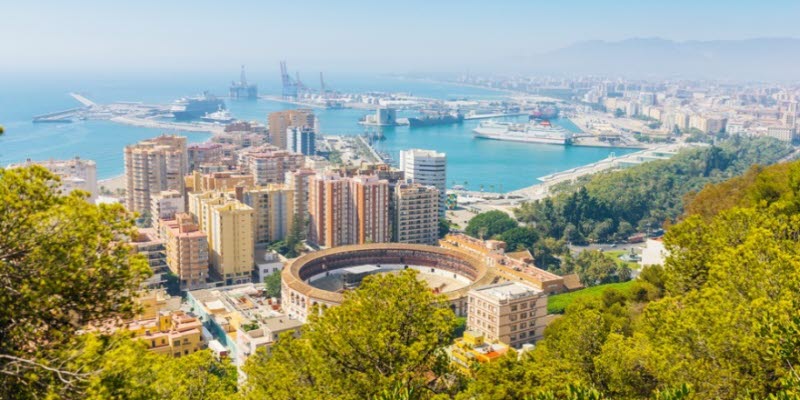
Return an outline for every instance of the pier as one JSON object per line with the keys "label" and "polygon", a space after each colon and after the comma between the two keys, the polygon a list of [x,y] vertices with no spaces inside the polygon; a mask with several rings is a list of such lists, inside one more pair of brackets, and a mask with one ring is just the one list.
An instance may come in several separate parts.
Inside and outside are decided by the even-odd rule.
{"label": "pier", "polygon": [[191,132],[206,132],[216,134],[224,132],[224,126],[216,124],[204,123],[185,123],[161,121],[143,118],[121,116],[109,119],[114,122],[135,126],[158,129],[168,131]]}

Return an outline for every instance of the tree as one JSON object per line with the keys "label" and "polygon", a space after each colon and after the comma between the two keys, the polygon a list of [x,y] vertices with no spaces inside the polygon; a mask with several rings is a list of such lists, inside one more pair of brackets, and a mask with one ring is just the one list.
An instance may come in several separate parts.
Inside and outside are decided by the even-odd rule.
{"label": "tree", "polygon": [[465,231],[470,236],[487,239],[503,233],[518,226],[518,223],[503,211],[495,210],[479,214],[471,219],[468,224]]}
{"label": "tree", "polygon": [[574,261],[574,270],[579,276],[582,283],[587,286],[590,286],[630,279],[630,270],[625,266],[619,266],[615,260],[608,256],[600,250],[583,250]]}
{"label": "tree", "polygon": [[441,219],[439,220],[438,229],[438,236],[440,239],[445,237],[446,235],[450,233],[450,222],[445,219]]}
{"label": "tree", "polygon": [[512,251],[530,249],[539,239],[539,234],[534,228],[528,227],[515,227],[500,234],[499,237],[507,244],[506,248],[508,251]]}
{"label": "tree", "polygon": [[59,179],[43,167],[0,169],[0,300],[0,398],[39,397],[44,391],[64,395],[75,390],[85,378],[85,371],[70,369],[66,360],[60,358],[65,347],[72,345],[76,331],[92,321],[125,318],[132,314],[137,285],[150,274],[149,266],[142,256],[134,256],[126,243],[134,234],[132,217],[119,205],[92,205],[85,201],[87,193],[77,191],[65,196],[61,195]]}
{"label": "tree", "polygon": [[267,275],[264,279],[265,292],[268,297],[280,298],[281,294],[281,271],[276,271],[271,274]]}
{"label": "tree", "polygon": [[442,377],[447,370],[449,364],[441,348],[449,342],[451,333],[456,325],[455,317],[442,296],[434,295],[424,282],[418,281],[414,270],[406,270],[398,274],[374,275],[366,277],[357,290],[346,292],[342,305],[312,312],[299,338],[282,337],[269,354],[262,349],[249,359],[244,368],[249,377],[245,392],[247,398],[326,399],[332,398],[351,399],[372,398],[387,390],[407,390],[419,397],[431,395],[430,377]]}
{"label": "tree", "polygon": [[98,371],[89,377],[82,398],[97,400],[110,398],[139,399],[228,399],[237,392],[237,370],[228,359],[218,360],[210,350],[203,350],[177,358],[148,351],[140,341],[132,340],[121,334],[110,337],[104,337],[91,334],[82,337],[81,353],[75,363],[91,370]]}
{"label": "tree", "polygon": [[619,118],[625,116],[625,112],[621,109],[620,108],[616,108],[614,112],[614,117]]}

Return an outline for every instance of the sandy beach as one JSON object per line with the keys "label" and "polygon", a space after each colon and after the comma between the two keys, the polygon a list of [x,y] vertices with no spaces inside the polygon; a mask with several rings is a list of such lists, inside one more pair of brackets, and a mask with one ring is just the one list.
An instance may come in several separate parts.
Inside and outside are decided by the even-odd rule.
{"label": "sandy beach", "polygon": [[98,189],[104,188],[112,192],[116,192],[119,188],[120,189],[124,190],[126,186],[125,175],[119,175],[114,177],[100,180],[98,182]]}

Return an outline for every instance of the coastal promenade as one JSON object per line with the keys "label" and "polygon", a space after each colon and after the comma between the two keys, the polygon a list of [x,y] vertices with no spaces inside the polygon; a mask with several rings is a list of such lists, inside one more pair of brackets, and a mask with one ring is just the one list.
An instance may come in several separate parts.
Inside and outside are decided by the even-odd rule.
{"label": "coastal promenade", "polygon": [[543,182],[526,188],[510,192],[509,195],[520,196],[530,200],[539,200],[550,196],[550,189],[559,184],[565,182],[571,182],[583,176],[589,175],[605,171],[624,168],[640,164],[651,161],[668,159],[676,154],[682,149],[693,145],[685,143],[677,143],[673,144],[655,146],[644,150],[618,157],[612,155],[605,159],[593,163],[537,178]]}

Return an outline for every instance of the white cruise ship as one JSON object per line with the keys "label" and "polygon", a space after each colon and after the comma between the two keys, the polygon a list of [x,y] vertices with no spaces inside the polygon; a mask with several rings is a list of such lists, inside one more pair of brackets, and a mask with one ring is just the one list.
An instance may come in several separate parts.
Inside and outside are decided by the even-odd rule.
{"label": "white cruise ship", "polygon": [[478,127],[473,130],[475,137],[488,139],[508,141],[561,145],[565,145],[571,142],[572,134],[571,132],[559,126],[553,126],[550,122],[545,120],[540,122],[534,121],[527,123],[520,123],[489,121],[481,123]]}

